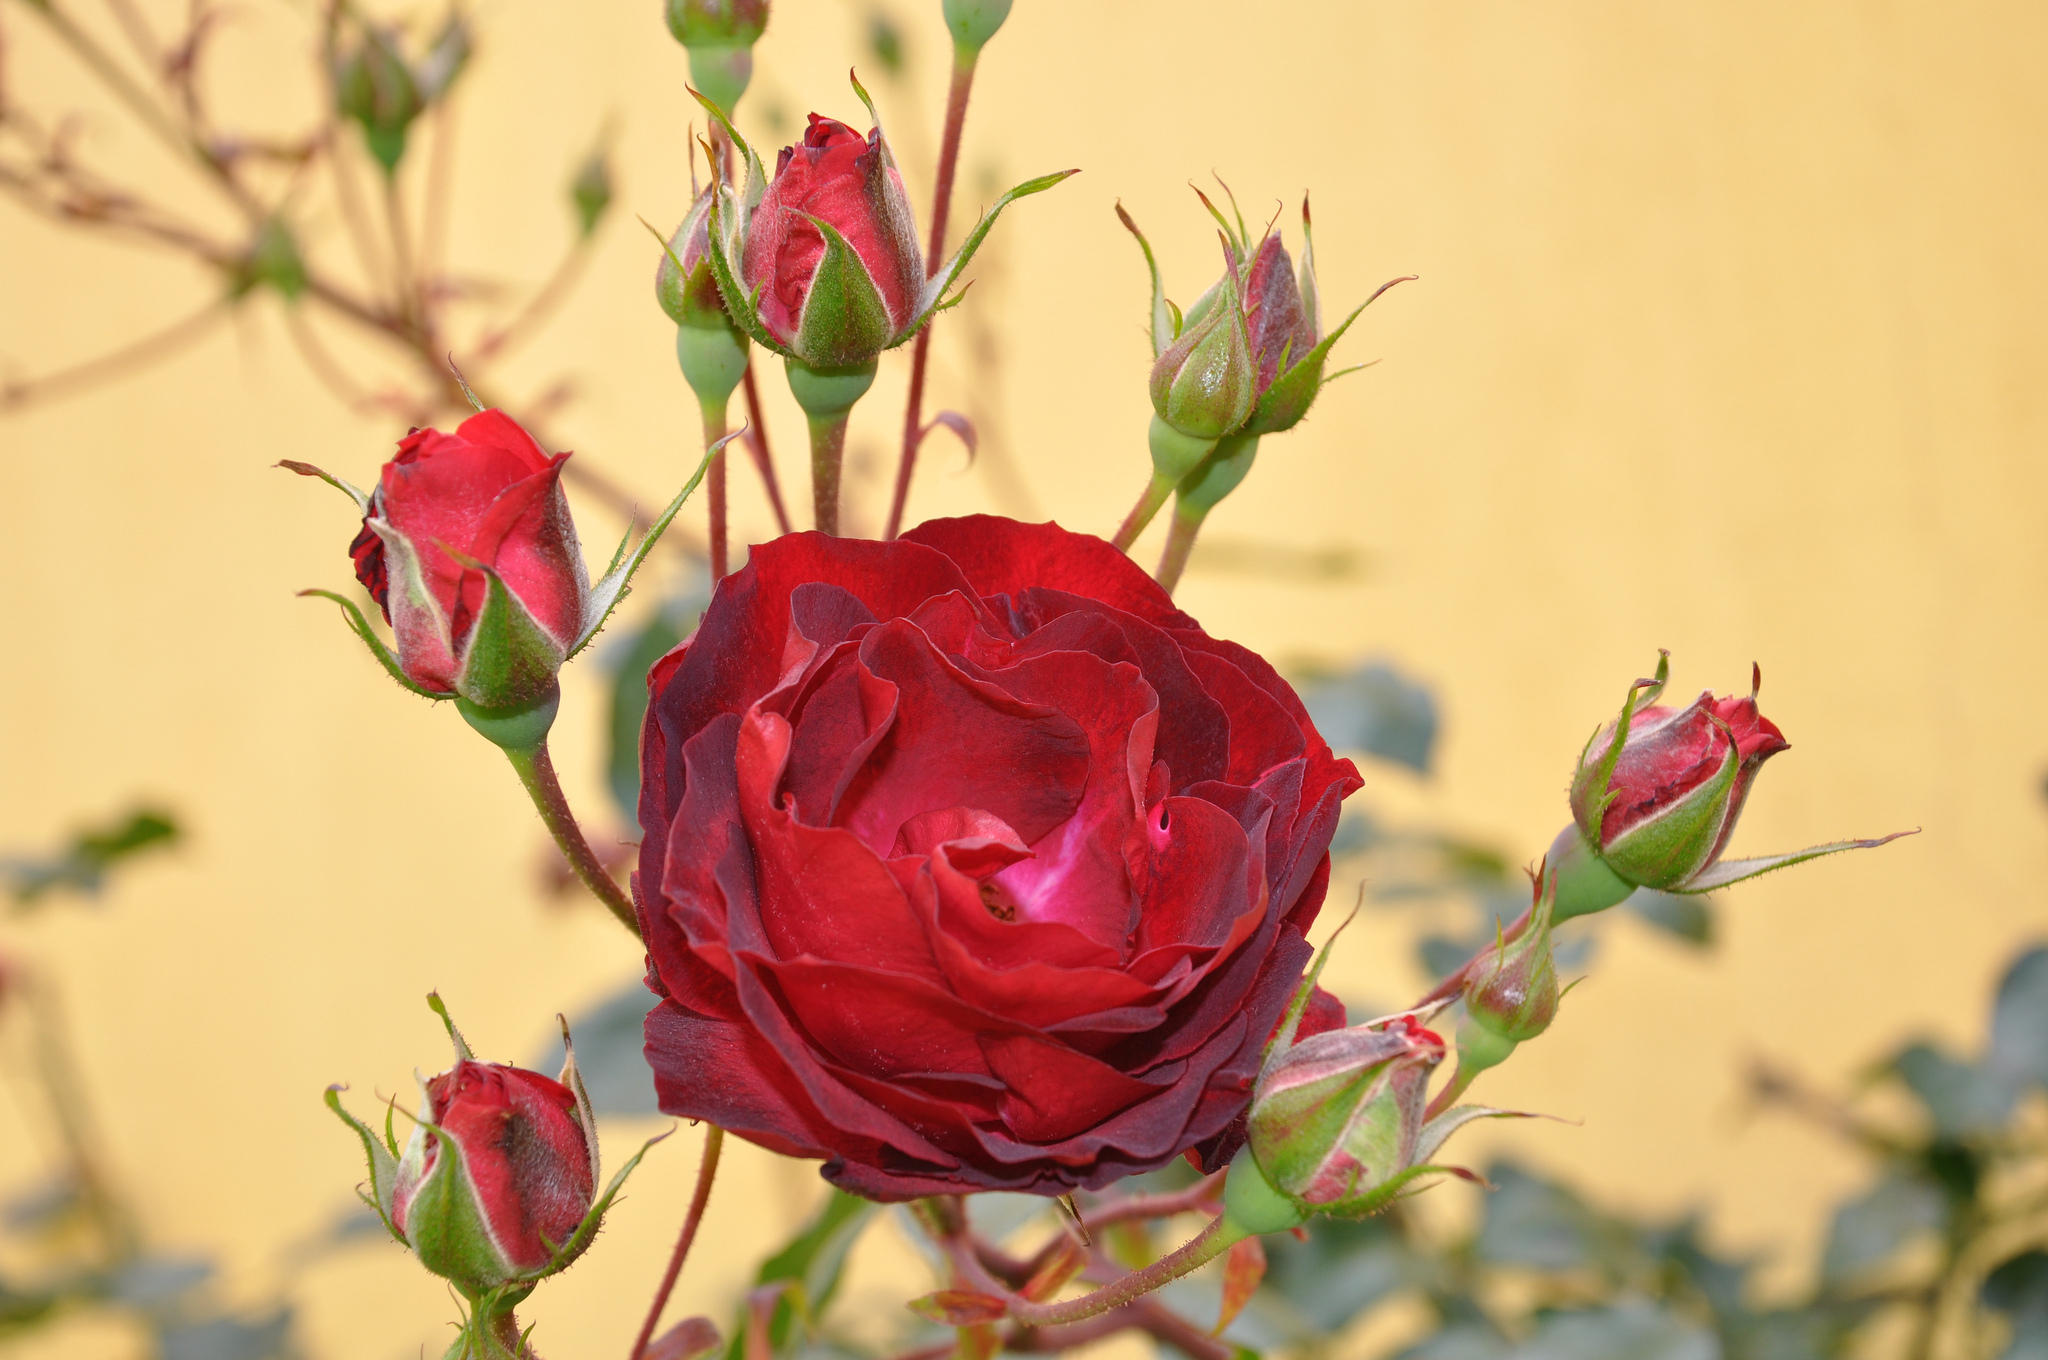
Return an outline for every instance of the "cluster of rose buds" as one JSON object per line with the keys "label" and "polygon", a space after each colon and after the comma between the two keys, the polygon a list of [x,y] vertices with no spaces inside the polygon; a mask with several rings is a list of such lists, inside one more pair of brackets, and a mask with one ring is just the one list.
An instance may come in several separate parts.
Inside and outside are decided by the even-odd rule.
{"label": "cluster of rose buds", "polygon": [[1148,382],[1154,412],[1148,440],[1153,467],[1150,483],[1117,536],[1118,545],[1128,547],[1172,494],[1177,505],[1161,582],[1171,590],[1202,521],[1249,473],[1262,436],[1291,430],[1306,416],[1323,386],[1354,369],[1325,374],[1329,351],[1369,304],[1400,278],[1384,285],[1326,335],[1322,329],[1308,200],[1302,203],[1303,254],[1298,277],[1281,237],[1270,228],[1254,242],[1240,214],[1227,217],[1198,189],[1197,195],[1219,225],[1225,272],[1184,314],[1167,298],[1152,247],[1120,204],[1117,215],[1141,246],[1152,283],[1151,333],[1154,362]]}
{"label": "cluster of rose buds", "polygon": [[[1475,1119],[1510,1116],[1510,1111],[1454,1103],[1474,1078],[1550,1028],[1561,998],[1552,943],[1557,923],[1615,905],[1638,887],[1695,894],[1835,851],[1881,845],[1897,836],[1832,843],[1789,854],[1734,861],[1721,860],[1758,769],[1790,744],[1756,705],[1757,671],[1749,696],[1717,698],[1708,691],[1683,711],[1654,706],[1668,677],[1668,654],[1661,654],[1655,678],[1632,685],[1620,717],[1589,740],[1571,787],[1573,820],[1534,875],[1531,909],[1412,1011],[1297,1041],[1295,1025],[1315,980],[1312,971],[1261,1070],[1248,1117],[1248,1149],[1232,1167],[1227,1204],[1237,1223],[1251,1231],[1270,1231],[1318,1212],[1347,1216],[1375,1212],[1425,1173],[1472,1174],[1433,1160],[1451,1133]],[[1457,1072],[1431,1099],[1425,1092],[1447,1046],[1424,1022],[1452,1003],[1462,1003]]]}

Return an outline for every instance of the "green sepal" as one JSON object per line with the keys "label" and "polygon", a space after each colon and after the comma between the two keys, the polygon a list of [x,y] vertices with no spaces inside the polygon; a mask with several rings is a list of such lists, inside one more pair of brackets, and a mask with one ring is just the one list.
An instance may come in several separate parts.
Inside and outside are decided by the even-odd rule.
{"label": "green sepal", "polygon": [[465,568],[481,572],[486,580],[486,598],[467,639],[455,685],[457,692],[472,704],[487,711],[524,709],[555,687],[555,676],[567,658],[567,651],[543,629],[492,566],[447,544],[436,545]]}
{"label": "green sepal", "polygon": [[1305,193],[1302,208],[1303,253],[1299,273],[1299,288],[1305,320],[1310,334],[1321,335],[1319,295],[1315,267],[1309,199]]}
{"label": "green sepal", "polygon": [[455,1059],[458,1063],[475,1061],[474,1053],[452,1018],[445,1004],[436,991],[430,991],[426,998],[429,1009],[441,1019],[452,1043]]}
{"label": "green sepal", "polygon": [[871,124],[878,135],[877,140],[880,146],[884,168],[900,170],[892,151],[875,104],[868,92],[858,79],[855,71],[849,68],[849,80],[852,88],[868,113]]}
{"label": "green sepal", "polygon": [[1330,350],[1365,310],[1380,296],[1397,284],[1410,280],[1416,276],[1404,276],[1385,283],[1309,351],[1279,374],[1259,400],[1243,428],[1245,432],[1255,434],[1277,433],[1292,428],[1306,415],[1321,388],[1354,368],[1326,377],[1323,371]]}
{"label": "green sepal", "polygon": [[601,1175],[598,1134],[593,1107],[576,1061],[570,1030],[565,1017],[558,1013],[557,1019],[561,1029],[565,1058],[558,1080],[570,1089],[576,1101],[578,1122],[584,1134],[590,1157],[591,1171],[593,1182]]}
{"label": "green sepal", "polygon": [[[586,1250],[601,1225],[602,1219],[629,1176],[651,1148],[671,1135],[672,1128],[648,1140],[611,1179],[604,1191],[594,1202],[567,1242],[558,1247],[547,1243],[553,1256],[547,1265],[530,1274],[516,1277],[523,1282],[536,1282],[565,1268]],[[594,1136],[589,1140],[595,1167],[596,1142]]]}
{"label": "green sepal", "polygon": [[567,654],[571,659],[587,646],[600,630],[613,610],[629,591],[631,578],[704,477],[714,455],[727,444],[745,432],[744,426],[712,443],[706,450],[697,469],[672,501],[650,526],[637,547],[628,553],[623,539],[605,574],[593,584],[586,601],[583,629]]}
{"label": "green sepal", "polygon": [[979,248],[1002,210],[1016,200],[1048,189],[1077,173],[1077,169],[1058,172],[1026,181],[1003,194],[992,207],[985,211],[953,257],[926,281],[911,320],[891,344],[900,344],[914,336],[938,309],[941,299]]}
{"label": "green sepal", "polygon": [[[1425,1162],[1434,1157],[1451,1135],[1466,1125],[1481,1119],[1518,1118],[1537,1117],[1527,1112],[1474,1105],[1459,1105],[1447,1110],[1426,1122],[1419,1135],[1414,1155],[1417,1162]],[[1437,1167],[1417,1169],[1447,1170],[1448,1168]]]}
{"label": "green sepal", "polygon": [[[1639,679],[1632,684],[1627,694],[1611,740],[1595,770],[1585,803],[1591,826],[1582,828],[1589,845],[1597,854],[1600,850],[1604,815],[1612,800],[1609,784],[1627,737],[1631,721],[1639,705],[1647,707],[1662,693],[1669,674],[1668,649],[1660,649],[1660,657],[1654,679]],[[1583,772],[1586,753],[1600,734],[1597,730],[1589,739],[1578,766]]]}
{"label": "green sepal", "polygon": [[847,367],[867,362],[891,345],[895,329],[887,306],[865,263],[837,229],[822,218],[801,213],[822,235],[825,249],[810,279],[796,327],[794,350],[806,365],[816,368]]}
{"label": "green sepal", "polygon": [[1262,1058],[1262,1069],[1293,1046],[1295,1035],[1321,975],[1332,953],[1336,940],[1342,932],[1341,926],[1317,953],[1310,968],[1304,975],[1266,1046]]}
{"label": "green sepal", "polygon": [[279,461],[276,466],[295,472],[299,475],[317,478],[345,493],[356,503],[359,513],[367,517],[371,510],[371,495],[345,480],[309,463],[288,459]]}
{"label": "green sepal", "polygon": [[1164,295],[1162,275],[1149,242],[1119,202],[1115,205],[1118,218],[1139,244],[1147,265],[1151,284],[1150,336],[1155,361],[1179,334],[1180,326],[1178,315]]}
{"label": "green sepal", "polygon": [[298,596],[326,598],[340,606],[350,627],[362,640],[379,663],[396,682],[412,693],[434,700],[446,700],[456,697],[451,693],[444,693],[428,689],[411,680],[404,672],[396,656],[373,630],[360,609],[353,601],[335,592],[315,588],[299,591]]}
{"label": "green sepal", "polygon": [[1662,891],[1687,895],[1706,893],[1771,871],[1842,851],[1877,847],[1902,837],[1919,833],[1918,828],[1873,839],[1849,840],[1822,844],[1791,853],[1717,862],[1684,883],[1667,887]]}
{"label": "green sepal", "polygon": [[1723,762],[1712,777],[1655,815],[1641,821],[1601,848],[1601,857],[1620,877],[1635,884],[1669,890],[1673,884],[1685,882],[1704,870],[1731,812],[1730,802],[1742,767],[1741,750],[1724,723],[1715,717],[1714,724],[1728,736]]}
{"label": "green sepal", "polygon": [[[766,178],[760,159],[716,104],[694,90],[692,94],[713,117],[748,167],[743,187],[737,194],[722,178],[723,170],[716,158],[712,158],[713,188],[707,226],[708,254],[715,280],[730,317],[748,336],[772,352],[785,357],[793,357],[793,351],[774,338],[760,320],[755,295],[748,292],[740,280],[738,255],[753,213],[766,191]],[[659,230],[645,224],[661,240]]]}
{"label": "green sepal", "polygon": [[424,1267],[474,1297],[484,1295],[519,1277],[499,1247],[477,1203],[460,1146],[426,1116],[426,1109],[416,1120],[416,1136],[433,1140],[437,1150],[434,1167],[418,1184],[408,1205],[408,1220],[413,1228],[411,1246]]}
{"label": "green sepal", "polygon": [[373,1210],[392,1237],[402,1244],[410,1245],[405,1236],[396,1226],[392,1216],[398,1161],[396,1148],[388,1144],[390,1133],[387,1123],[386,1139],[380,1140],[372,1129],[348,1112],[341,1104],[338,1094],[347,1087],[337,1084],[328,1086],[324,1096],[326,1105],[358,1135],[365,1149],[370,1175],[370,1191],[365,1193],[358,1189],[359,1198]]}
{"label": "green sepal", "polygon": [[1233,254],[1233,261],[1239,268],[1248,268],[1249,262],[1247,247],[1248,234],[1232,193],[1227,185],[1223,186],[1232,203],[1236,221],[1226,218],[1198,186],[1190,185],[1203,205],[1218,224]]}

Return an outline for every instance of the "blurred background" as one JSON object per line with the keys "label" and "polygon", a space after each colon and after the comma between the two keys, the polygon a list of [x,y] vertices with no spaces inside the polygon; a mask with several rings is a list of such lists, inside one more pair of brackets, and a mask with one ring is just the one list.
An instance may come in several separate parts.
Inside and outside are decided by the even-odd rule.
{"label": "blurred background", "polygon": [[[1178,600],[1207,627],[1283,662],[1367,759],[1320,939],[1366,882],[1370,901],[1330,968],[1353,1010],[1398,1007],[1428,984],[1429,941],[1471,938],[1568,816],[1563,789],[1582,743],[1669,647],[1675,694],[1738,690],[1761,662],[1763,706],[1794,744],[1760,779],[1733,849],[1743,855],[1918,826],[1922,835],[1728,890],[1703,922],[1656,904],[1596,921],[1558,1024],[1479,1088],[1488,1101],[1560,1116],[1472,1134],[1468,1159],[1505,1158],[1645,1222],[1695,1211],[1714,1252],[1758,1259],[1758,1298],[1813,1290],[1835,1206],[1869,1186],[1882,1158],[1757,1097],[1757,1061],[1840,1093],[1916,1038],[1974,1055],[2008,961],[2048,933],[2048,693],[2048,330],[2048,12],[2029,4],[1226,4],[1216,0],[1023,0],[980,64],[953,221],[1021,178],[1078,164],[1085,173],[1005,215],[964,306],[939,321],[928,405],[966,411],[982,435],[975,463],[943,435],[927,443],[909,519],[990,510],[1107,534],[1145,480],[1147,279],[1113,204],[1143,225],[1183,306],[1219,273],[1215,232],[1186,183],[1219,174],[1259,222],[1313,194],[1325,315],[1410,272],[1346,337],[1339,358],[1380,363],[1335,385],[1212,517]],[[639,950],[593,901],[550,889],[546,838],[503,758],[454,717],[391,687],[310,587],[347,588],[354,517],[334,493],[270,466],[305,459],[367,486],[408,421],[406,356],[322,317],[273,257],[224,308],[219,268],[23,208],[0,203],[0,623],[14,656],[1,671],[0,852],[61,881],[0,921],[0,970],[61,1016],[95,1146],[157,1268],[131,1290],[194,1288],[255,1327],[288,1297],[296,1346],[313,1356],[398,1357],[445,1345],[449,1296],[394,1245],[334,1240],[362,1165],[319,1093],[345,1081],[359,1110],[446,1062],[423,992],[437,987],[485,1057],[536,1061],[558,1011],[582,1017],[634,982]],[[699,426],[651,288],[657,245],[689,204],[692,103],[656,4],[497,2],[469,13],[475,49],[430,135],[454,151],[437,173],[426,146],[399,169],[412,212],[437,211],[461,306],[504,318],[552,286],[491,388],[605,479],[570,488],[590,552],[620,532],[619,500],[658,508],[695,463]],[[934,0],[777,0],[739,125],[772,156],[812,109],[859,123],[845,68],[860,65],[924,215],[949,56]],[[0,1],[7,107],[34,109],[65,155],[223,231],[234,221],[23,0]],[[521,1310],[547,1354],[623,1354],[681,1219],[701,1135],[686,1129],[650,1154],[591,1256]],[[287,137],[325,118],[319,12],[302,0],[250,0],[218,16],[195,77],[222,125]],[[676,1308],[726,1318],[759,1261],[821,1202],[815,1169],[734,1145]],[[628,837],[608,779],[613,675],[655,610],[701,588],[698,560],[666,549],[605,643],[567,672],[555,759],[596,840]],[[17,1100],[0,1108],[0,1189],[15,1197],[0,1267],[35,1261],[36,1190],[64,1155],[18,1006],[0,1019]],[[849,520],[878,530],[901,417],[907,348],[853,416]],[[893,1226],[865,1237],[841,1292],[878,1338],[929,1276]],[[20,1336],[20,1354],[124,1357],[167,1345],[132,1314],[101,1309]],[[179,833],[79,902],[76,834],[136,832],[130,810],[161,810]],[[348,204],[307,191],[299,251],[359,283],[377,272],[349,251]],[[768,436],[793,506],[805,504],[800,420],[773,366],[762,370]],[[68,3],[112,47],[128,12],[168,38],[189,18],[184,2]],[[1339,1354],[1382,1355],[1421,1325],[1398,1309],[1339,1320]],[[756,478],[734,464],[736,542],[775,532]],[[1482,1211],[1466,1188],[1436,1190],[1419,1212],[1450,1237]],[[599,147],[610,205],[583,230],[569,190]],[[47,386],[41,380],[192,318],[153,352]],[[605,1124],[611,1163],[668,1121],[626,1114]],[[443,12],[373,5],[425,52]],[[452,349],[497,324],[463,314]]]}

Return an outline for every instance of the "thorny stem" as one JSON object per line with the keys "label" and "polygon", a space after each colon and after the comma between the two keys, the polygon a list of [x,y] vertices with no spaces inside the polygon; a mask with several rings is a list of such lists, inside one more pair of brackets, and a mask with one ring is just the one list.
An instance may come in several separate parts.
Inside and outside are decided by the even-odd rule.
{"label": "thorny stem", "polygon": [[[956,49],[935,183],[931,228],[926,264],[928,279],[943,266],[948,219],[964,124],[980,49]],[[900,530],[921,438],[923,392],[933,323],[927,322],[915,340],[899,465],[884,540],[894,540]]]}
{"label": "thorny stem", "polygon": [[743,377],[743,387],[748,410],[749,426],[741,441],[747,446],[762,480],[781,534],[789,534],[792,527],[772,461],[762,416],[751,353]]}
{"label": "thorny stem", "polygon": [[640,932],[633,902],[598,862],[568,804],[557,778],[545,740],[529,750],[507,750],[507,755],[555,841],[578,878],[589,888],[620,921],[638,937]]}
{"label": "thorny stem", "polygon": [[[726,457],[725,448],[720,448],[712,456],[705,483],[708,507],[708,553],[711,584],[714,589],[729,571]],[[727,401],[722,398],[701,400],[705,447],[710,448],[726,435],[727,429]]]}
{"label": "thorny stem", "polygon": [[1081,1298],[1050,1304],[1040,1304],[1012,1296],[1008,1301],[1008,1315],[1026,1327],[1045,1327],[1083,1321],[1125,1306],[1147,1294],[1187,1274],[1226,1251],[1232,1240],[1223,1231],[1224,1218],[1219,1215],[1183,1246],[1159,1260]]}
{"label": "thorny stem", "polygon": [[841,472],[849,413],[843,410],[831,415],[807,417],[811,444],[811,468],[814,499],[814,528],[828,535],[837,536]]}
{"label": "thorny stem", "polygon": [[639,1360],[649,1345],[699,1228],[713,1184],[722,1148],[724,1131],[716,1125],[707,1125],[707,1133],[695,1188],[677,1241],[646,1318],[629,1354],[631,1360]]}
{"label": "thorny stem", "polygon": [[1155,473],[1112,539],[1112,545],[1127,553],[1174,489],[1174,482]]}
{"label": "thorny stem", "polygon": [[[1102,1228],[1131,1220],[1163,1218],[1211,1208],[1220,1196],[1227,1171],[1218,1171],[1182,1191],[1160,1194],[1139,1194],[1120,1196],[1095,1205],[1080,1216],[1082,1230],[1091,1235]],[[1057,1237],[1028,1261],[1019,1265],[1018,1282],[1034,1277],[1061,1247],[1064,1237]]]}
{"label": "thorny stem", "polygon": [[537,1353],[523,1342],[518,1322],[512,1309],[506,1308],[493,1314],[487,1323],[490,1340],[502,1349],[502,1354],[515,1360],[539,1360]]}

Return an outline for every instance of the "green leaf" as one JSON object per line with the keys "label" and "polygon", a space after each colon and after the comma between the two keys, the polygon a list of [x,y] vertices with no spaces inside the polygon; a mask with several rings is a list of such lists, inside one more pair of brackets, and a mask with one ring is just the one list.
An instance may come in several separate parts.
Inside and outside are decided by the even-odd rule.
{"label": "green leaf", "polygon": [[1994,1005],[1990,1049],[1987,1064],[2001,1071],[2048,1087],[2048,944],[2031,949],[2016,960],[2002,979]]}
{"label": "green leaf", "polygon": [[714,455],[746,431],[744,426],[712,443],[706,450],[698,467],[677,495],[650,527],[638,546],[621,560],[615,555],[614,564],[592,587],[586,603],[583,629],[567,654],[572,658],[589,645],[617,605],[628,592],[631,579],[658,540],[704,477]]}
{"label": "green leaf", "polygon": [[1821,1264],[1823,1287],[1839,1286],[1891,1260],[1903,1247],[1940,1229],[1947,1219],[1947,1206],[1941,1190],[1926,1181],[1890,1172],[1863,1196],[1840,1207],[1834,1215]]}
{"label": "green leaf", "polygon": [[[814,1317],[823,1314],[837,1290],[848,1253],[863,1230],[874,1220],[880,1206],[835,1188],[817,1214],[790,1242],[761,1265],[755,1280],[758,1287],[786,1281],[800,1285],[804,1304]],[[787,1343],[798,1316],[799,1304],[785,1291],[776,1304],[770,1330],[770,1347],[778,1355]],[[746,1360],[748,1319],[743,1309],[727,1352],[727,1360]]]}
{"label": "green leaf", "polygon": [[1301,684],[1300,697],[1319,733],[1336,749],[1363,751],[1427,775],[1440,722],[1436,701],[1427,687],[1398,673],[1385,662],[1364,663],[1348,673]]}
{"label": "green leaf", "polygon": [[0,877],[5,880],[17,908],[27,909],[54,892],[68,890],[94,896],[103,889],[106,875],[120,863],[140,853],[175,843],[181,833],[171,815],[160,810],[138,809],[99,827],[79,832],[56,853],[38,858],[12,858],[0,861]]}
{"label": "green leaf", "polygon": [[802,214],[824,237],[825,248],[806,291],[793,346],[801,361],[812,367],[829,368],[865,364],[891,344],[895,329],[885,301],[861,257],[832,224],[811,214]]}

